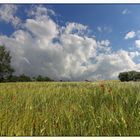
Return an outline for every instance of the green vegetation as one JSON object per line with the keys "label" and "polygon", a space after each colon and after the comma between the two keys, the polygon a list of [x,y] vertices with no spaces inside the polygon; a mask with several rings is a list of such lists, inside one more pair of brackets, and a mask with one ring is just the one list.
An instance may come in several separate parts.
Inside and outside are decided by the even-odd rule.
{"label": "green vegetation", "polygon": [[66,83],[60,82],[46,82],[10,83],[1,83],[0,86],[0,135],[3,136],[139,136],[140,134],[140,82],[113,82],[98,82],[94,83],[90,82],[77,83],[72,82]]}
{"label": "green vegetation", "polygon": [[129,72],[124,72],[120,73],[118,77],[120,80],[120,81],[124,82],[125,81],[140,81],[140,72],[132,71],[127,71]]}
{"label": "green vegetation", "polygon": [[34,81],[42,82],[45,81],[43,82],[48,81],[50,82],[51,81],[54,81],[48,77],[44,77],[40,75],[37,77],[30,78],[30,77],[23,74],[18,76],[14,75],[11,75],[5,80],[1,82],[33,82],[31,81],[35,82]]}
{"label": "green vegetation", "polygon": [[10,62],[11,64],[11,59],[10,52],[6,50],[4,46],[0,46],[0,82],[5,81],[3,80],[7,79],[8,76],[9,78],[10,74],[11,76],[14,71],[11,67]]}

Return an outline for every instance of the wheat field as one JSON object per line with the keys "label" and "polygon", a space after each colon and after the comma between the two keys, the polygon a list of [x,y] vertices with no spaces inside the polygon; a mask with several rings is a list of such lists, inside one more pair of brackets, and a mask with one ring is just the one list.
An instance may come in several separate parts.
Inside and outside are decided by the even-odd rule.
{"label": "wheat field", "polygon": [[140,82],[128,82],[106,81],[101,81],[97,82],[35,82],[7,83],[1,83],[0,86],[0,136],[140,136]]}

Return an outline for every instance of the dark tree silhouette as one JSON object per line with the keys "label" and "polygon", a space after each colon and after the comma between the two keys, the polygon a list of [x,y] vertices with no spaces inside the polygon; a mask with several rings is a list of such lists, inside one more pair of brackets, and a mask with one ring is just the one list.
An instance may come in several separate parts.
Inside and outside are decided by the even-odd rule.
{"label": "dark tree silhouette", "polygon": [[6,50],[5,46],[0,46],[0,82],[2,82],[6,80],[6,78],[10,76],[10,74],[11,76],[14,71],[11,66],[11,59],[10,52]]}
{"label": "dark tree silhouette", "polygon": [[140,81],[140,72],[133,71],[129,71],[127,72],[123,72],[118,75],[119,80],[123,82],[124,81]]}

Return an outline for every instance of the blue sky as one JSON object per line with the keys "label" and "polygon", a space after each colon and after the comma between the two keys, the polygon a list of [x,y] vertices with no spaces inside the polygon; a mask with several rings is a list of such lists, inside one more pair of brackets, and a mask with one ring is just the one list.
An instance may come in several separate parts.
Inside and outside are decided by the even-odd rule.
{"label": "blue sky", "polygon": [[[59,26],[59,30],[64,27],[65,29],[69,23],[73,23],[82,25],[87,27],[86,32],[83,36],[79,35],[80,38],[85,36],[89,38],[93,38],[100,47],[101,44],[110,50],[110,52],[103,52],[104,55],[108,55],[104,57],[109,57],[109,55],[118,55],[118,52],[123,51],[127,53],[134,53],[137,55],[131,59],[135,66],[137,71],[139,68],[139,61],[140,55],[139,57],[140,41],[139,43],[140,35],[140,5],[133,4],[55,4],[51,5],[46,4],[41,6],[39,5],[30,5],[28,4],[24,5],[13,5],[16,7],[11,7],[11,10],[9,7],[3,8],[5,6],[1,4],[1,11],[9,11],[5,16],[3,12],[0,12],[0,31],[1,37],[6,36],[8,41],[15,32],[20,30],[27,31],[32,34],[34,34],[34,30],[39,27],[29,29],[27,21],[28,19],[32,19],[39,22],[39,20],[34,16],[39,16],[43,19],[43,14],[49,19],[45,21],[47,27],[49,20],[55,24]],[[43,8],[48,9],[54,12],[55,14],[47,12],[39,15],[37,9],[39,7]],[[61,36],[63,33],[59,33],[60,35],[59,37],[55,35],[55,38],[59,38],[61,40]],[[79,30],[79,25],[72,25]],[[19,25],[17,27],[16,18],[18,18]],[[21,72],[24,72],[28,74],[28,70],[24,71],[22,68]],[[34,15],[29,15],[34,9]],[[72,75],[74,78],[73,72],[65,77]],[[126,68],[122,68],[122,70],[129,69],[126,65]],[[95,58],[90,56],[90,61]],[[113,62],[109,65],[114,67]],[[105,41],[109,42],[105,46]],[[89,59],[86,59],[87,63],[89,63]],[[46,41],[48,35],[46,32]],[[38,38],[33,38],[37,41]],[[101,49],[97,54],[100,54]],[[8,19],[7,17],[8,13],[9,14]],[[99,59],[97,56],[95,59]],[[117,70],[121,72],[121,69]],[[101,48],[99,47],[97,50]],[[25,57],[25,59],[29,59]],[[96,70],[95,73],[97,75]],[[101,75],[103,74],[98,74]]]}

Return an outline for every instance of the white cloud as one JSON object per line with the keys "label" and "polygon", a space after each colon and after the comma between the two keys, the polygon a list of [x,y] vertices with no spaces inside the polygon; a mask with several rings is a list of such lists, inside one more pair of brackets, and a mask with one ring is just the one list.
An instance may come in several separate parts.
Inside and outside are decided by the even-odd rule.
{"label": "white cloud", "polygon": [[100,55],[96,57],[97,61],[96,65],[97,69],[95,72],[96,75],[100,75],[100,79],[105,79],[110,78],[108,79],[113,79],[117,77],[119,72],[127,70],[132,70],[135,66],[135,64],[130,57],[128,53],[129,52],[127,52],[123,50],[119,50],[119,51],[113,53],[107,54],[100,54]]}
{"label": "white cloud", "polygon": [[66,27],[63,27],[63,31],[64,30],[66,34],[71,34],[84,35],[84,34],[88,29],[88,27],[84,25],[77,23],[71,22],[73,23],[68,22],[66,25]]}
{"label": "white cloud", "polygon": [[140,48],[140,40],[135,40],[135,46],[138,48]]}
{"label": "white cloud", "polygon": [[79,23],[69,22],[63,27],[57,24],[46,11],[49,11],[44,7],[37,7],[31,9],[37,12],[32,12],[32,16],[27,19],[26,20],[21,29],[17,29],[10,37],[2,35],[0,37],[0,44],[4,44],[11,52],[12,58],[12,64],[16,71],[16,74],[22,74],[22,73],[33,76],[39,75],[43,75],[48,76],[54,79],[80,80],[91,79],[91,80],[98,79],[111,79],[116,78],[120,71],[135,69],[139,69],[140,67],[134,63],[132,59],[138,55],[134,52],[130,53],[124,50],[120,50],[116,52],[112,52],[109,46],[111,41],[107,40],[103,40],[99,41],[93,37],[88,37],[88,27]]}
{"label": "white cloud", "polygon": [[20,18],[19,18],[16,16],[15,15],[17,10],[17,6],[13,5],[1,5],[0,8],[0,20],[2,20],[8,23],[10,23],[15,27],[17,27],[20,23],[21,22]]}
{"label": "white cloud", "polygon": [[139,56],[140,54],[138,51],[132,51],[134,52],[129,52],[129,54],[132,59]]}
{"label": "white cloud", "polygon": [[124,15],[131,13],[128,9],[124,9],[122,12],[123,16]]}
{"label": "white cloud", "polygon": [[31,17],[39,18],[44,16],[47,17],[45,16],[49,17],[49,15],[51,15],[55,16],[56,15],[54,11],[50,9],[48,9],[42,6],[43,5],[37,5],[39,6],[34,6],[28,11],[27,12],[28,16]]}
{"label": "white cloud", "polygon": [[136,34],[134,31],[131,31],[127,33],[124,38],[125,40],[133,38],[137,35]]}
{"label": "white cloud", "polygon": [[108,40],[102,40],[100,43],[101,46],[106,46],[106,47],[110,45],[110,41]]}
{"label": "white cloud", "polygon": [[102,41],[97,41],[97,44],[98,48],[97,48],[100,52],[101,53],[102,52],[107,53],[111,51],[111,47],[109,47],[110,43],[110,41],[108,40],[100,40]]}

